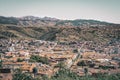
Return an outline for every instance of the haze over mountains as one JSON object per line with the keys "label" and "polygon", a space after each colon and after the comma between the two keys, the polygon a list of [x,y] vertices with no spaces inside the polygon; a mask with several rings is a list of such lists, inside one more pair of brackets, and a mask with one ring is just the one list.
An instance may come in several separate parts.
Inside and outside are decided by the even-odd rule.
{"label": "haze over mountains", "polygon": [[76,40],[77,41],[81,41],[85,40],[99,42],[106,42],[115,39],[120,40],[120,24],[117,24],[105,22],[94,20],[76,19],[78,20],[62,20],[54,18],[48,17],[41,18],[32,16],[27,16],[18,18],[14,17],[8,17],[0,16],[0,39],[2,38],[7,39],[11,38],[34,39],[38,39],[54,41],[72,41]]}

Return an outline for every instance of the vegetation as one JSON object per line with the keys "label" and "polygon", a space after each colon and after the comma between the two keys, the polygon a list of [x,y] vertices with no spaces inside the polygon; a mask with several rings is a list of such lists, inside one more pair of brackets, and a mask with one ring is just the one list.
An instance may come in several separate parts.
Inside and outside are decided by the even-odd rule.
{"label": "vegetation", "polygon": [[95,63],[91,63],[90,62],[89,67],[93,68],[95,65]]}
{"label": "vegetation", "polygon": [[2,68],[2,59],[0,62],[0,68]]}
{"label": "vegetation", "polygon": [[33,80],[33,78],[31,76],[24,73],[18,73],[20,74],[15,74],[13,78],[13,80]]}
{"label": "vegetation", "polygon": [[0,23],[3,24],[15,24],[15,26],[18,22],[18,19],[13,17],[6,17],[0,16]]}
{"label": "vegetation", "polygon": [[108,75],[99,75],[95,77],[96,76],[86,76],[88,77],[84,76],[85,77],[80,77],[74,73],[69,71],[70,70],[60,70],[56,75],[50,78],[46,77],[48,76],[43,76],[43,77],[39,79],[40,78],[34,78],[29,75],[25,74],[27,73],[22,73],[16,74],[14,75],[13,80],[119,80],[120,78],[120,74]]}
{"label": "vegetation", "polygon": [[100,65],[99,64],[99,68],[106,69],[115,69],[115,67],[113,66],[109,66],[111,65],[107,66],[105,65],[106,66]]}
{"label": "vegetation", "polygon": [[79,66],[83,66],[81,67],[86,66],[88,65],[84,62],[86,61],[80,61],[76,64]]}
{"label": "vegetation", "polygon": [[38,72],[36,67],[34,68],[33,69],[33,73],[37,74],[36,73]]}
{"label": "vegetation", "polygon": [[65,62],[60,62],[54,67],[59,67],[61,69],[65,68],[67,66],[63,63]]}
{"label": "vegetation", "polygon": [[[120,80],[120,74],[111,74],[111,75],[99,73],[95,75],[92,76],[86,75],[82,77],[79,76],[75,73],[68,69],[63,68],[59,69],[58,73],[57,71],[55,75],[50,78],[49,78],[46,76],[42,76],[35,78],[37,77],[32,77],[30,74],[26,73],[22,73],[19,69],[15,71],[15,74],[13,76],[13,80]],[[84,68],[85,73],[87,74],[88,70],[87,68]],[[36,68],[34,72],[36,73]]]}
{"label": "vegetation", "polygon": [[72,72],[68,69],[63,68],[59,70],[50,80],[79,80],[80,78],[77,74]]}
{"label": "vegetation", "polygon": [[22,73],[20,69],[16,69],[15,74],[13,76],[13,80],[34,80],[34,78],[32,76],[25,73]]}
{"label": "vegetation", "polygon": [[[2,68],[2,60],[0,59],[0,68]],[[0,53],[0,58],[1,58],[2,55]]]}
{"label": "vegetation", "polygon": [[48,58],[39,56],[37,55],[32,55],[30,58],[30,62],[40,62],[44,64],[49,64],[49,62]]}
{"label": "vegetation", "polygon": [[84,68],[84,72],[86,76],[88,72],[88,68]]}
{"label": "vegetation", "polygon": [[24,60],[19,58],[18,57],[17,62],[23,62]]}
{"label": "vegetation", "polygon": [[33,69],[34,78],[36,74],[37,74],[38,70],[35,66]]}
{"label": "vegetation", "polygon": [[78,53],[78,49],[74,49],[73,52],[74,53]]}
{"label": "vegetation", "polygon": [[[119,80],[120,78],[120,74],[110,74],[112,75],[104,74],[99,74],[94,76],[84,75],[86,76],[81,77],[76,74],[77,73],[72,72],[68,69],[62,69],[58,71],[54,76],[49,79],[52,80]],[[87,68],[85,69],[84,69],[86,72],[87,75],[87,71],[88,71]],[[46,80],[47,80],[47,79],[46,78]]]}

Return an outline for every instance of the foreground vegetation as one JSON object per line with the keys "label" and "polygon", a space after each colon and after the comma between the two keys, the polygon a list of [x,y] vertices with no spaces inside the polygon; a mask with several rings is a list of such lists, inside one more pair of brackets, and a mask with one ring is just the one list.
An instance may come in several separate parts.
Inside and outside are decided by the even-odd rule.
{"label": "foreground vegetation", "polygon": [[41,76],[34,78],[30,75],[23,73],[20,72],[20,71],[16,73],[13,77],[13,80],[120,80],[120,74],[110,74],[112,75],[104,74],[100,74],[100,73],[96,75],[92,76],[86,75],[82,77],[79,76],[75,73],[70,71],[70,70],[62,68],[62,69],[59,70],[55,75],[50,78],[49,78],[46,76]]}

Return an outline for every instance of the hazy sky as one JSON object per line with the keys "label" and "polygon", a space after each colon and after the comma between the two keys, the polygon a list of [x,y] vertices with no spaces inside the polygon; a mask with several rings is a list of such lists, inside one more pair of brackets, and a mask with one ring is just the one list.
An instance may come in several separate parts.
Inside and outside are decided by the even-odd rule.
{"label": "hazy sky", "polygon": [[30,15],[42,17],[46,16],[51,17],[53,17],[61,19],[92,19],[105,21],[117,23],[120,23],[120,0],[0,0],[0,15],[3,16],[14,16],[18,17],[23,16]]}

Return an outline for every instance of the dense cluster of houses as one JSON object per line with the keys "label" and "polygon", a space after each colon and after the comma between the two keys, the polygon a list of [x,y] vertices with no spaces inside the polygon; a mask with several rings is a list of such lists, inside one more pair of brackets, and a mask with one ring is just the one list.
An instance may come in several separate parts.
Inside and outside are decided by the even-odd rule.
{"label": "dense cluster of houses", "polygon": [[[54,42],[38,40],[0,40],[0,61],[2,62],[2,66],[0,69],[0,80],[12,80],[12,74],[16,73],[15,72],[15,70],[19,69],[24,73],[33,74],[33,69],[35,68],[37,69],[37,73],[36,76],[42,75],[46,75],[50,77],[56,73],[59,69],[60,68],[55,66],[62,62],[65,64],[65,68],[69,68],[72,71],[76,73],[81,76],[85,75],[84,71],[84,67],[88,69],[88,74],[91,75],[92,75],[96,73],[110,73],[108,74],[116,73],[120,72],[120,68],[119,70],[120,64],[120,44],[112,46],[114,45],[107,46],[104,49],[105,52],[100,53],[98,49],[98,48],[103,50],[103,47],[99,46],[98,47],[94,46],[92,46],[91,41],[81,42],[72,42],[66,43]],[[49,60],[49,64],[44,64],[41,62],[31,62],[30,59],[32,55],[34,55],[47,58]],[[117,48],[117,52],[116,54],[112,54],[107,51],[114,50],[115,48]],[[80,66],[77,63],[83,60],[86,65]],[[5,69],[9,70],[9,72],[3,72],[1,71]],[[94,64],[94,66],[89,66],[92,64]],[[4,78],[5,76],[3,75],[7,75],[6,78]],[[108,68],[106,69],[103,68]]]}

